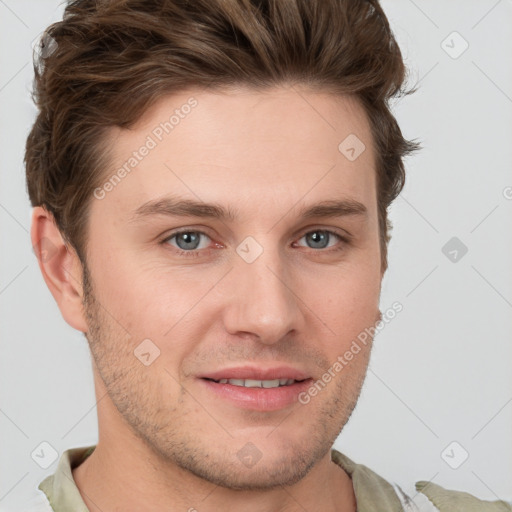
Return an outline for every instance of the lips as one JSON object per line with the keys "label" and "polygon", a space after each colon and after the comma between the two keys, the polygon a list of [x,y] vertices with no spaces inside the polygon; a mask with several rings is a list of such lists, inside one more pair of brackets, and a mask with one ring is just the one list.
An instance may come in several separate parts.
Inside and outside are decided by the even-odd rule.
{"label": "lips", "polygon": [[230,404],[239,409],[247,409],[264,412],[277,411],[293,405],[297,403],[299,394],[307,389],[313,379],[310,374],[300,369],[285,365],[269,367],[250,365],[241,366],[222,369],[198,375],[198,379],[203,389],[214,397]]}
{"label": "lips", "polygon": [[228,379],[264,381],[279,380],[287,380],[302,381],[312,377],[304,371],[288,366],[282,366],[267,368],[251,366],[244,366],[242,367],[235,367],[218,370],[198,375],[199,378],[207,379],[217,381]]}
{"label": "lips", "polygon": [[287,385],[288,386],[301,381],[297,381],[293,379],[282,379],[266,380],[244,379],[219,379],[221,380],[206,379],[217,383],[224,384],[228,384],[235,385],[243,387],[262,388],[270,388],[279,387]]}
{"label": "lips", "polygon": [[300,381],[293,381],[292,384],[274,387],[246,387],[242,385],[234,385],[229,382],[217,382],[208,378],[202,378],[198,380],[201,386],[212,398],[212,406],[219,399],[223,402],[240,409],[247,409],[255,411],[265,412],[278,411],[294,405],[298,402],[298,398],[311,384],[312,379],[307,379]]}

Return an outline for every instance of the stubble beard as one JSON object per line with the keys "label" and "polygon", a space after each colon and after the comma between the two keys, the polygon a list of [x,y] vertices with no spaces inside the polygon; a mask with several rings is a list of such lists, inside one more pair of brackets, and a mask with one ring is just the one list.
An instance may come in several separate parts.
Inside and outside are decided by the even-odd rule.
{"label": "stubble beard", "polygon": [[[84,310],[88,328],[86,336],[97,371],[104,384],[110,399],[128,427],[153,453],[163,468],[175,466],[213,484],[232,490],[261,491],[295,484],[302,480],[329,451],[351,416],[359,398],[361,389],[365,379],[371,344],[367,355],[364,372],[354,372],[349,379],[335,381],[336,390],[328,395],[300,442],[290,443],[286,431],[294,427],[294,414],[300,414],[302,422],[306,418],[311,418],[311,413],[302,411],[303,404],[295,403],[296,408],[276,430],[272,435],[276,441],[274,448],[263,451],[260,461],[247,471],[237,454],[247,441],[229,435],[221,428],[211,434],[209,442],[201,438],[206,420],[199,418],[195,421],[187,420],[193,405],[184,388],[180,387],[178,396],[171,405],[162,407],[162,397],[168,397],[169,391],[164,390],[164,383],[155,378],[150,379],[152,373],[135,358],[123,330],[96,299],[87,265],[83,265]],[[213,443],[214,439],[225,439],[224,445]],[[178,424],[172,424],[172,418],[178,418]],[[258,446],[259,439],[254,439],[254,444]],[[282,437],[277,433],[282,429]]]}

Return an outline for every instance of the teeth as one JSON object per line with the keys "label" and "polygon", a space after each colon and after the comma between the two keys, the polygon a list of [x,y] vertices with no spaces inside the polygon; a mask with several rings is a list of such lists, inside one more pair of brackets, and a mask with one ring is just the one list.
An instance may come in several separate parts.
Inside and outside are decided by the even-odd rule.
{"label": "teeth", "polygon": [[225,384],[228,383],[232,385],[246,387],[274,388],[282,386],[290,385],[296,382],[294,379],[286,379],[264,380],[242,379],[222,379],[217,382]]}

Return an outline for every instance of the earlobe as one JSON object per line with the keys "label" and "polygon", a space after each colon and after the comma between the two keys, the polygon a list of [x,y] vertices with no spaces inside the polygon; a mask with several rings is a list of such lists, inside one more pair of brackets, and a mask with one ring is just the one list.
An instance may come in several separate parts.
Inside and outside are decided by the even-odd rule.
{"label": "earlobe", "polygon": [[31,242],[44,279],[58,306],[65,321],[75,329],[84,332],[88,330],[83,309],[82,266],[76,251],[65,242],[56,224],[52,214],[42,207],[35,207],[32,213],[31,230]]}

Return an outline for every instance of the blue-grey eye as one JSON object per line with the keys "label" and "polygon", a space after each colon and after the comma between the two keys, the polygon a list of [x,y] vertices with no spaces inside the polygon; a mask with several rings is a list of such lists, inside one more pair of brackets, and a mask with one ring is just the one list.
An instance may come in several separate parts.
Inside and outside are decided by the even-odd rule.
{"label": "blue-grey eye", "polygon": [[202,234],[198,232],[190,231],[185,232],[177,233],[167,240],[175,239],[177,247],[183,250],[194,250],[198,248],[201,238]]}
{"label": "blue-grey eye", "polygon": [[312,245],[309,246],[316,249],[323,249],[327,247],[330,240],[332,236],[339,237],[336,234],[329,231],[320,230],[316,230],[306,234],[303,238],[306,238],[307,242]]}

